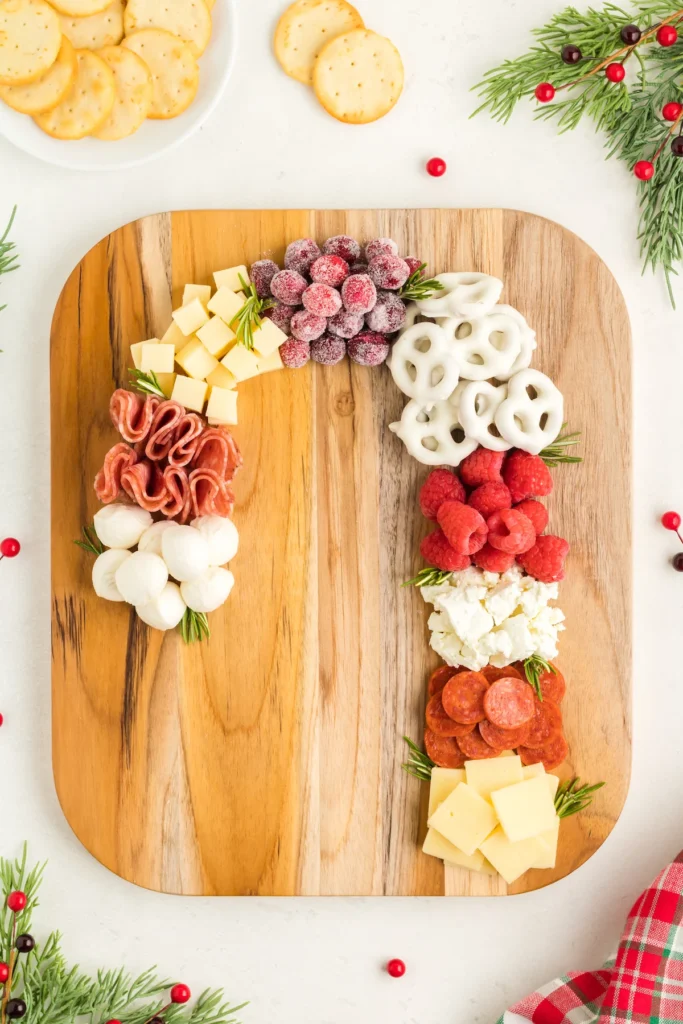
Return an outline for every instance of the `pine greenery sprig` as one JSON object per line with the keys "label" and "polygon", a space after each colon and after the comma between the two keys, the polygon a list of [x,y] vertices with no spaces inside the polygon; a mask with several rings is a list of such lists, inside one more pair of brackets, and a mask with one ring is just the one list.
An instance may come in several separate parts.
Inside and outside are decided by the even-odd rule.
{"label": "pine greenery sprig", "polygon": [[84,526],[82,529],[84,540],[75,540],[74,543],[87,552],[98,556],[104,553],[105,549],[97,535],[94,527]]}
{"label": "pine greenery sprig", "polygon": [[412,301],[418,301],[431,298],[436,292],[444,290],[444,285],[436,279],[425,279],[424,272],[428,264],[423,263],[411,274],[405,284],[400,288],[398,293],[400,298],[407,302]]}
{"label": "pine greenery sprig", "polygon": [[136,368],[129,368],[128,372],[131,379],[130,384],[132,388],[146,395],[151,395],[165,400],[166,396],[154,371],[142,371]]}
{"label": "pine greenery sprig", "polygon": [[543,698],[540,681],[540,677],[547,671],[557,675],[557,669],[539,655],[533,655],[524,661],[524,670],[527,680],[534,690],[539,700],[542,702]]}
{"label": "pine greenery sprig", "polygon": [[[18,257],[15,244],[7,240],[14,222],[17,210],[16,205],[12,211],[9,221],[3,233],[0,237],[0,276],[11,272],[19,268]],[[6,308],[6,305],[0,306],[0,311]]]}
{"label": "pine greenery sprig", "polygon": [[262,322],[261,313],[275,305],[275,301],[270,298],[260,298],[253,283],[248,284],[240,273],[239,280],[246,297],[245,303],[238,312],[230,325],[235,331],[237,342],[251,351],[254,347],[254,331],[260,329]]}
{"label": "pine greenery sprig", "polygon": [[[540,452],[540,456],[547,466],[551,467],[555,467],[561,464],[577,464],[583,462],[582,457],[569,455],[566,450],[581,443],[581,432],[574,432],[567,434],[560,434],[553,443],[545,448]],[[562,425],[562,431],[567,426],[567,422]]]}
{"label": "pine greenery sprig", "polygon": [[405,736],[403,738],[410,750],[408,761],[402,764],[402,769],[408,774],[422,781],[429,781],[431,778],[432,770],[436,765],[409,737]]}
{"label": "pine greenery sprig", "polygon": [[201,612],[197,612],[187,607],[179,626],[182,637],[185,644],[189,644],[211,638],[211,633],[206,613]]}
{"label": "pine greenery sprig", "polygon": [[401,587],[413,586],[421,588],[427,586],[438,586],[448,582],[452,575],[452,572],[444,571],[431,567],[426,567],[419,572],[415,577],[404,582]]}
{"label": "pine greenery sprig", "polygon": [[594,794],[605,785],[605,781],[591,786],[587,785],[581,787],[579,777],[574,779],[559,786],[555,799],[555,807],[559,818],[565,818],[580,812],[592,802]]}

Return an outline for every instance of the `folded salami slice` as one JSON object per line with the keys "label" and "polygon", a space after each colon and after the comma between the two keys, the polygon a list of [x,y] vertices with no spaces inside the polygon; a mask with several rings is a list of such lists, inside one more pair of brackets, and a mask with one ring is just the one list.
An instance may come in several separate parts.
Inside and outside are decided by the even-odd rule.
{"label": "folded salami slice", "polygon": [[223,517],[231,517],[234,505],[234,496],[227,482],[216,470],[205,468],[194,468],[189,475],[189,482],[193,517],[216,515]]}
{"label": "folded salami slice", "polygon": [[147,396],[146,398],[124,389],[117,389],[113,394],[110,400],[110,416],[114,425],[124,439],[131,444],[136,444],[144,440],[149,433],[156,410],[160,403],[160,399],[153,396]]}
{"label": "folded salami slice", "polygon": [[168,453],[168,466],[180,468],[187,466],[194,458],[204,427],[203,418],[196,413],[186,412],[177,423],[174,435],[174,442]]}
{"label": "folded salami slice", "polygon": [[197,446],[192,466],[193,470],[210,470],[216,472],[225,482],[230,482],[242,464],[243,458],[235,441],[230,432],[223,428],[207,428],[202,434]]}
{"label": "folded salami slice", "polygon": [[98,473],[95,479],[95,491],[98,498],[103,504],[109,504],[117,498],[121,490],[121,477],[124,470],[134,465],[138,460],[138,454],[127,444],[121,441],[107,452],[102,469]]}
{"label": "folded salami slice", "polygon": [[167,466],[163,474],[167,492],[167,499],[165,503],[160,509],[161,513],[167,518],[179,518],[181,522],[186,522],[191,509],[190,486],[187,471],[181,467]]}
{"label": "folded salami slice", "polygon": [[159,512],[168,500],[168,492],[163,473],[157,465],[147,460],[142,460],[121,473],[121,485],[126,494],[140,507],[150,512]]}
{"label": "folded salami slice", "polygon": [[158,405],[146,440],[145,449],[145,456],[152,461],[160,461],[166,458],[174,444],[177,428],[185,413],[185,409],[180,403],[173,401],[164,401]]}

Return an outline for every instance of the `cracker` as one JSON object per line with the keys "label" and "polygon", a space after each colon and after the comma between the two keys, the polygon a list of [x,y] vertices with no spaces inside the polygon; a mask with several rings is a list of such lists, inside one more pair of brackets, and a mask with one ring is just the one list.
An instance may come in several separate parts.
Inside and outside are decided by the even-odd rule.
{"label": "cracker", "polygon": [[211,15],[204,0],[128,0],[124,18],[124,28],[127,36],[143,29],[153,28],[162,29],[185,41],[196,58],[200,57],[206,48],[211,37],[212,25]]}
{"label": "cracker", "polygon": [[182,113],[194,100],[199,85],[199,68],[190,48],[185,42],[169,32],[159,29],[145,29],[125,38],[121,45],[134,51],[148,66],[152,75],[153,89],[152,105],[148,116],[152,119],[166,119],[175,117]]}
{"label": "cracker", "polygon": [[382,117],[390,111],[399,99],[403,88],[404,70],[399,52],[389,40],[369,30],[358,30],[335,38],[322,50],[315,65],[313,84],[317,97],[327,112],[342,122],[357,124],[369,123]]}
{"label": "cracker", "polygon": [[71,89],[63,101],[51,111],[38,115],[34,119],[36,124],[47,134],[54,138],[66,140],[80,139],[90,134],[100,126],[110,114],[115,100],[115,82],[113,73],[105,61],[90,50],[76,50],[78,65],[76,77]]}
{"label": "cracker", "polygon": [[276,56],[283,69],[288,75],[305,84],[312,84],[314,65],[320,51],[330,40],[342,34],[364,27],[363,19],[357,10],[345,0],[298,0],[283,13],[276,30],[274,44]]}
{"label": "cracker", "polygon": [[69,92],[77,70],[77,61],[75,51],[68,38],[64,37],[57,59],[50,69],[40,78],[33,82],[24,85],[0,86],[0,98],[9,106],[21,113],[32,116],[52,109],[60,103]]}
{"label": "cracker", "polygon": [[145,62],[132,50],[118,46],[110,46],[99,51],[99,56],[106,61],[114,74],[116,85],[116,97],[113,109],[106,121],[93,134],[96,138],[106,141],[113,141],[127,137],[137,131],[147,117],[152,103],[153,90],[151,74]]}
{"label": "cracker", "polygon": [[77,49],[87,49],[98,50],[102,48],[118,44],[122,39],[124,34],[123,25],[123,0],[115,0],[106,9],[98,13],[84,17],[72,17],[61,15],[60,20],[63,34],[67,36]]}
{"label": "cracker", "polygon": [[0,84],[7,85],[23,84],[35,81],[43,76],[55,62],[60,51],[62,35],[57,14],[44,0],[0,0]]}
{"label": "cracker", "polygon": [[102,12],[111,4],[112,0],[49,0],[53,7],[61,14],[71,17],[87,17]]}

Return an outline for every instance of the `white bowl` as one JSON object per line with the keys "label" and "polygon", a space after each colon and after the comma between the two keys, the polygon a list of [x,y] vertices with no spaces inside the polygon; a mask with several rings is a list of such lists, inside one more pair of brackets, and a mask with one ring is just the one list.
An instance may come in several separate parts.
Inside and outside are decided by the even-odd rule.
{"label": "white bowl", "polygon": [[235,0],[217,0],[212,10],[213,32],[209,45],[200,60],[200,82],[196,100],[181,116],[168,120],[147,120],[135,134],[123,140],[106,142],[90,138],[74,141],[55,140],[40,130],[30,117],[18,113],[0,101],[0,134],[20,149],[50,164],[74,170],[90,171],[125,168],[144,163],[170,151],[196,132],[210,115],[221,97],[231,73],[235,61],[237,21]]}

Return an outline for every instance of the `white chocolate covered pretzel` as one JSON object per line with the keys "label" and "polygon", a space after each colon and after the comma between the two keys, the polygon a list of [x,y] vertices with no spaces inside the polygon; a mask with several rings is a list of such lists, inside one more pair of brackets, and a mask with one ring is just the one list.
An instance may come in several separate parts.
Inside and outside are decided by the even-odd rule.
{"label": "white chocolate covered pretzel", "polygon": [[424,315],[439,317],[477,317],[487,314],[498,301],[502,292],[503,282],[487,274],[471,272],[437,274],[436,279],[444,286],[444,290],[436,292],[431,298],[418,301],[417,305]]}
{"label": "white chocolate covered pretzel", "polygon": [[513,366],[522,354],[522,337],[519,323],[506,312],[489,314],[476,318],[453,317],[440,323],[449,341],[457,366],[459,376],[467,380],[482,381],[494,378],[507,379]]}
{"label": "white chocolate covered pretzel", "polygon": [[423,406],[448,398],[454,390],[459,380],[457,364],[453,357],[452,348],[442,327],[434,323],[427,322],[413,325],[400,333],[392,349],[388,362],[395,383],[405,395],[417,401]]}
{"label": "white chocolate covered pretzel", "polygon": [[410,454],[421,463],[434,466],[446,465],[455,467],[478,447],[477,443],[474,439],[466,437],[459,420],[457,408],[461,389],[457,389],[449,399],[437,401],[429,409],[413,399],[405,406],[400,422],[390,424],[389,429],[402,440]]}
{"label": "white chocolate covered pretzel", "polygon": [[560,433],[563,421],[564,405],[562,394],[548,377],[540,371],[529,368],[518,372],[508,383],[508,396],[500,405],[495,415],[495,424],[503,438],[512,446],[536,455],[554,441]]}
{"label": "white chocolate covered pretzel", "polygon": [[537,348],[536,333],[531,329],[523,315],[516,309],[508,305],[500,304],[493,307],[492,313],[505,315],[518,325],[520,333],[521,352],[506,376],[497,375],[499,380],[507,380],[521,370],[530,366],[534,350]]}
{"label": "white chocolate covered pretzel", "polygon": [[465,383],[460,394],[458,411],[460,422],[468,438],[472,438],[485,448],[495,451],[507,451],[511,446],[500,434],[495,424],[495,416],[500,406],[507,397],[508,389],[504,383],[497,387],[487,382],[472,381]]}

